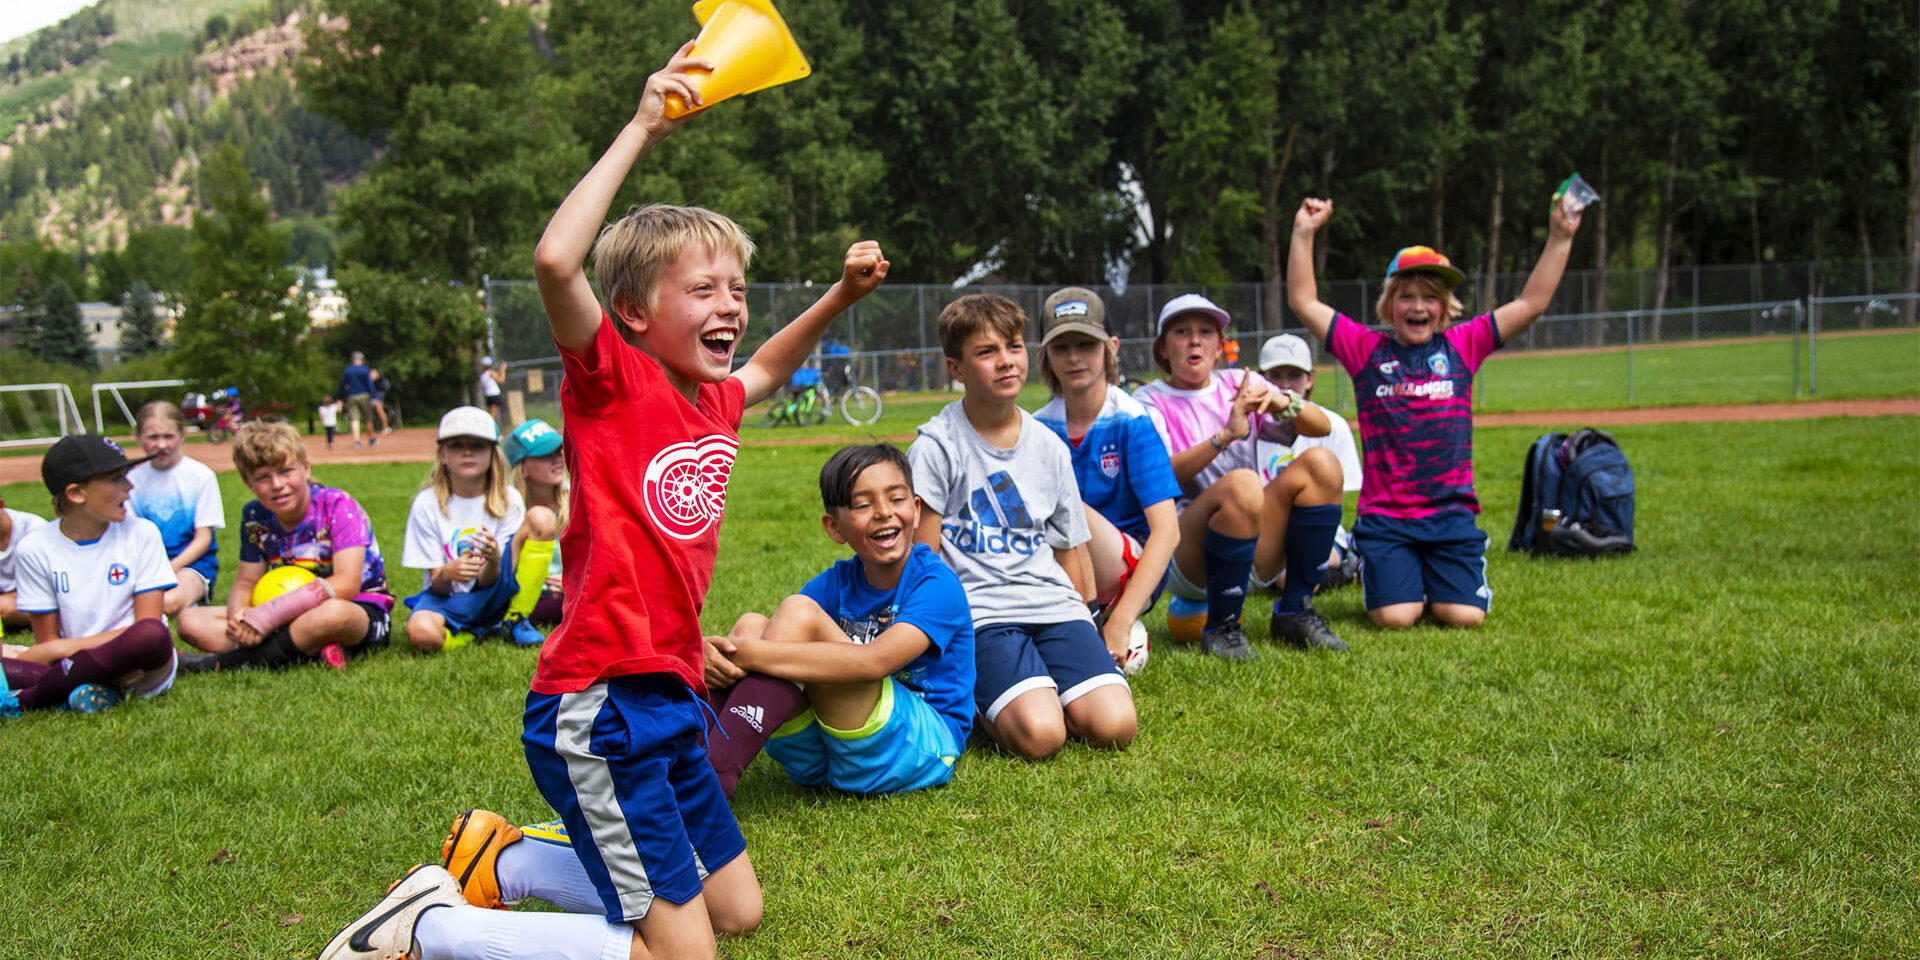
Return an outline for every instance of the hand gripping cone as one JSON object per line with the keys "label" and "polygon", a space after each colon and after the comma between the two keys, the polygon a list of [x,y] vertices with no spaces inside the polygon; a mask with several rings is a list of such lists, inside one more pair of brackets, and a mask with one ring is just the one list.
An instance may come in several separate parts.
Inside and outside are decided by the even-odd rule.
{"label": "hand gripping cone", "polygon": [[768,0],[703,0],[692,7],[696,19],[704,25],[689,56],[713,62],[716,68],[710,73],[691,73],[688,80],[701,97],[701,106],[692,110],[676,95],[666,97],[666,115],[673,119],[701,111],[721,101],[809,76],[812,71],[782,17]]}

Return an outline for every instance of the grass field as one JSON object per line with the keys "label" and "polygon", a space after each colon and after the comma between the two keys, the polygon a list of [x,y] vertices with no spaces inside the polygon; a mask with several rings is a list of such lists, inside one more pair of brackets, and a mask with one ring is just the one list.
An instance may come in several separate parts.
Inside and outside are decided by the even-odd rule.
{"label": "grass field", "polygon": [[[916,796],[862,800],[796,790],[764,759],[745,778],[736,807],[768,899],[766,925],[721,952],[734,958],[1535,957],[1899,957],[1920,955],[1920,777],[1915,570],[1920,568],[1920,421],[1846,420],[1620,427],[1616,432],[1638,470],[1640,554],[1604,563],[1520,560],[1502,550],[1529,429],[1481,429],[1476,450],[1497,605],[1485,630],[1384,633],[1364,627],[1357,590],[1324,596],[1319,605],[1355,648],[1348,656],[1307,655],[1265,644],[1265,614],[1250,615],[1259,660],[1236,666],[1162,644],[1136,685],[1143,735],[1123,754],[1071,747],[1053,763],[1024,764],[975,746],[950,787]],[[339,674],[316,670],[185,678],[171,694],[92,717],[41,713],[9,722],[0,794],[0,956],[309,956],[410,864],[435,857],[450,814],[480,804],[526,821],[549,816],[526,775],[516,738],[533,652],[491,645],[427,659],[394,649]],[[736,470],[706,627],[718,631],[743,609],[767,607],[838,555],[818,532],[815,476],[824,447],[747,447]],[[318,479],[352,489],[373,514],[381,544],[397,558],[407,505],[423,466],[326,467]],[[43,510],[43,488],[6,486],[9,506]],[[230,515],[246,497],[232,474],[221,474]]]}

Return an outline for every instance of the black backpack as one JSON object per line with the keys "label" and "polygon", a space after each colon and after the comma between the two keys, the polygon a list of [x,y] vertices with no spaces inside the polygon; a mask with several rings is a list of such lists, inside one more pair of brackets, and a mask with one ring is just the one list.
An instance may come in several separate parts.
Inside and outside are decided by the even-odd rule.
{"label": "black backpack", "polygon": [[1532,442],[1526,455],[1519,509],[1507,549],[1540,555],[1586,557],[1628,553],[1635,549],[1633,538],[1635,487],[1632,469],[1613,436],[1603,431],[1584,427],[1570,435],[1551,431]]}

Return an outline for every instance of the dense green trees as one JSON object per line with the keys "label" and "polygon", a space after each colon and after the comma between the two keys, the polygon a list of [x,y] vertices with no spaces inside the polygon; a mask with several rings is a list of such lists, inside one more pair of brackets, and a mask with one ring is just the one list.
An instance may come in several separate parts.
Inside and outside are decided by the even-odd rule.
{"label": "dense green trees", "polygon": [[163,332],[161,320],[155,311],[156,303],[151,290],[144,281],[135,281],[126,295],[121,314],[120,339],[120,353],[123,358],[132,358],[155,352],[163,346]]}
{"label": "dense green trees", "polygon": [[75,292],[61,279],[56,277],[45,287],[33,340],[35,355],[44,362],[77,366],[89,370],[98,370],[98,357],[85,328]]}

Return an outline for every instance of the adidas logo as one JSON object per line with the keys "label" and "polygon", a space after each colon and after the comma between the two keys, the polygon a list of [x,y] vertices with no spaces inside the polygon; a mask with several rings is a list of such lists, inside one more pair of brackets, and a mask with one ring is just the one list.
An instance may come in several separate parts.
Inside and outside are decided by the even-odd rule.
{"label": "adidas logo", "polygon": [[764,708],[758,705],[742,705],[729,708],[729,712],[739,716],[743,719],[757,732],[763,732]]}

